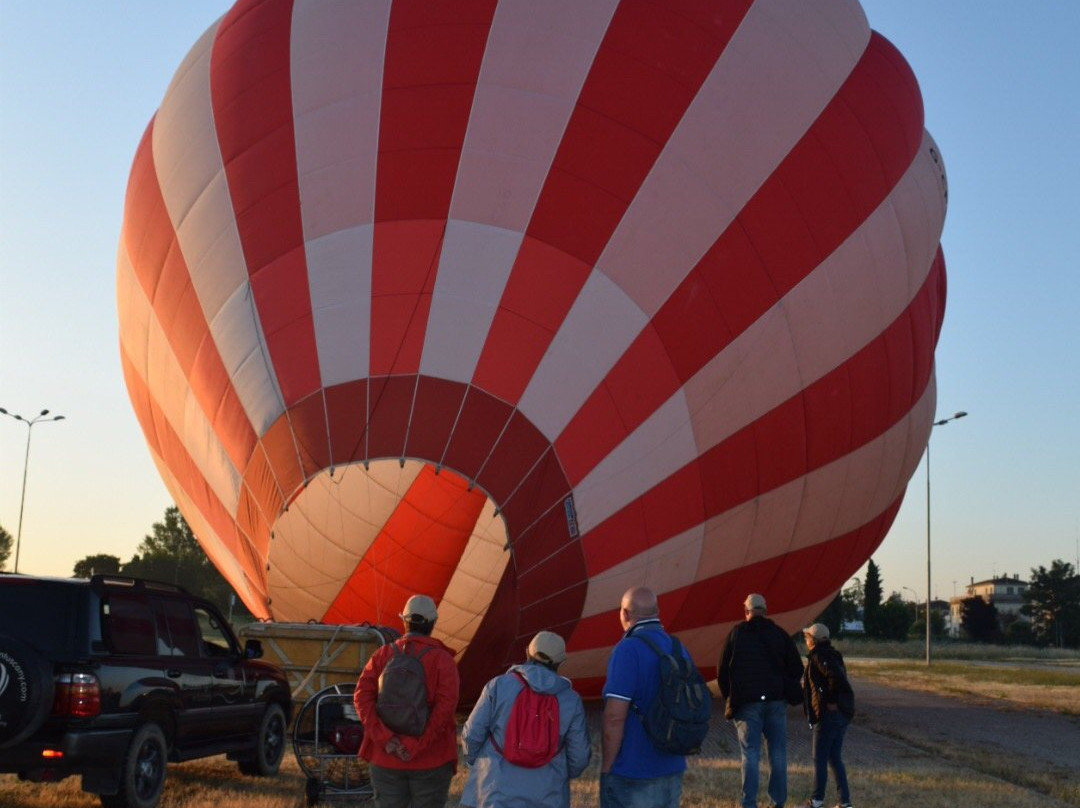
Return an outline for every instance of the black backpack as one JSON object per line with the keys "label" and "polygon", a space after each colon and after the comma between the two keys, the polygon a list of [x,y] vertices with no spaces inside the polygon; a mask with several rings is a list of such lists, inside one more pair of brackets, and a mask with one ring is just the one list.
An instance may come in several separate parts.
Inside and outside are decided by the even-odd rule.
{"label": "black backpack", "polygon": [[699,753],[708,731],[711,709],[712,696],[697,667],[685,656],[679,639],[671,635],[672,650],[666,654],[653,641],[642,635],[632,633],[631,638],[642,640],[659,658],[660,686],[656,697],[643,714],[635,704],[634,709],[642,721],[646,734],[657,749],[671,754],[690,755]]}
{"label": "black backpack", "polygon": [[422,657],[433,648],[428,646],[415,655],[408,653],[406,639],[392,644],[393,653],[378,679],[378,693],[376,701],[376,713],[385,726],[398,734],[417,737],[421,736],[428,720],[428,698],[425,671],[421,662]]}

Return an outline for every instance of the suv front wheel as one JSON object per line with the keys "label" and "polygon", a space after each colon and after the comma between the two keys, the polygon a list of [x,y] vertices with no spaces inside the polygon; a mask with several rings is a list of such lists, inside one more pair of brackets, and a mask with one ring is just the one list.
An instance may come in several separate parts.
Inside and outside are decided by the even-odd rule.
{"label": "suv front wheel", "polygon": [[254,757],[240,760],[237,765],[243,774],[253,776],[271,776],[277,773],[284,753],[286,738],[286,722],[283,709],[277,704],[269,704],[262,718],[259,729]]}
{"label": "suv front wheel", "polygon": [[104,808],[156,808],[163,792],[166,771],[167,751],[165,736],[157,724],[147,723],[139,727],[133,736],[120,770],[120,789],[116,795],[100,795]]}

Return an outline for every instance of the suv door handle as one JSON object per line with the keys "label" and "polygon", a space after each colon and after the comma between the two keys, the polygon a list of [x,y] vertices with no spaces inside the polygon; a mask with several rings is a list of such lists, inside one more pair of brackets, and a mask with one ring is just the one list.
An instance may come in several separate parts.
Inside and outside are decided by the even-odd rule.
{"label": "suv door handle", "polygon": [[229,667],[224,663],[219,663],[215,667],[213,671],[213,676],[216,678],[223,678],[227,676],[229,672]]}
{"label": "suv door handle", "polygon": [[166,669],[166,675],[170,678],[176,679],[182,677],[182,672],[178,669]]}

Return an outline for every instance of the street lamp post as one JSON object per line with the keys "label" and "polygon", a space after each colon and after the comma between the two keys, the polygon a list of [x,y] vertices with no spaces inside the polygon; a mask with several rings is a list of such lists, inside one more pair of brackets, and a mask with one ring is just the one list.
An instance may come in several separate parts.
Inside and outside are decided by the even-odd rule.
{"label": "street lamp post", "polygon": [[21,534],[27,482],[28,464],[33,426],[37,423],[64,420],[65,416],[61,415],[56,415],[46,418],[50,411],[45,408],[36,416],[31,419],[27,419],[18,414],[10,412],[4,408],[0,408],[0,414],[7,415],[27,425],[27,439],[24,460],[24,468],[16,542],[13,572],[18,573],[19,556],[21,544]]}
{"label": "street lamp post", "polygon": [[[931,609],[932,598],[931,581],[931,489],[930,466],[930,441],[929,436],[926,448],[926,515],[927,557],[926,568],[927,582],[926,605],[926,629],[925,650],[927,667],[931,665],[931,638],[932,632]],[[950,417],[933,422],[932,427],[942,426],[954,420],[967,416],[967,412],[961,411]]]}

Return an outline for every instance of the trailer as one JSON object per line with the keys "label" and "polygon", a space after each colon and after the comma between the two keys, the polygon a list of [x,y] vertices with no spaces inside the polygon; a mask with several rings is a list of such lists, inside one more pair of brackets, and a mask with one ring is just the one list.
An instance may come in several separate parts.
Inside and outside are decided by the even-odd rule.
{"label": "trailer", "polygon": [[336,625],[319,623],[253,622],[238,629],[241,639],[259,639],[263,648],[263,658],[281,667],[288,677],[294,701],[304,702],[333,685],[340,684],[355,685],[361,671],[375,650],[400,636],[399,632],[387,627],[368,624]]}

